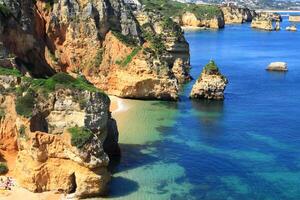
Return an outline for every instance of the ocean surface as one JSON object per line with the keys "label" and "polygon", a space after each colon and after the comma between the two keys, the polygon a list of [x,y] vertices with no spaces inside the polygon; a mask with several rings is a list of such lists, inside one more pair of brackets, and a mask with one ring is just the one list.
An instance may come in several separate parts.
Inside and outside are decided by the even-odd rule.
{"label": "ocean surface", "polygon": [[[185,32],[186,38],[190,44],[191,54],[192,76],[197,79],[204,65],[211,59],[215,60],[222,72],[229,80],[229,84],[226,90],[226,98],[224,102],[206,101],[191,101],[188,97],[195,80],[185,86],[182,90],[181,101],[175,102],[123,100],[126,110],[115,115],[119,125],[120,137],[120,142],[123,154],[120,165],[115,168],[110,188],[110,195],[106,199],[144,200],[300,200],[300,32],[288,32],[284,30],[277,32],[267,32],[250,29],[250,24],[227,26],[224,30],[212,31]],[[283,61],[288,63],[289,73],[272,73],[265,70],[268,64],[274,61]],[[288,24],[286,17],[281,25],[284,29]]]}

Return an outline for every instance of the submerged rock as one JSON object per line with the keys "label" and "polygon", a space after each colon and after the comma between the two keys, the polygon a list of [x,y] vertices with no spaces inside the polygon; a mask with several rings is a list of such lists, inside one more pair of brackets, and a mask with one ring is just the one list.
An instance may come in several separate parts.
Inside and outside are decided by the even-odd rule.
{"label": "submerged rock", "polygon": [[224,93],[226,86],[228,82],[225,76],[222,75],[219,70],[214,61],[210,61],[203,69],[203,70],[200,76],[194,85],[190,94],[190,98],[195,99],[200,99],[219,100],[223,100],[224,98]]}
{"label": "submerged rock", "polygon": [[282,72],[288,71],[287,63],[283,62],[274,62],[272,63],[268,66],[266,70],[271,71],[284,71]]}

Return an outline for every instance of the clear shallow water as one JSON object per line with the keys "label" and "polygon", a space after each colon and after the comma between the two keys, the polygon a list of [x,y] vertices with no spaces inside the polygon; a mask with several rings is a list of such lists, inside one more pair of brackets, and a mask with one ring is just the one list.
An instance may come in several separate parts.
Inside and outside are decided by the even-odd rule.
{"label": "clear shallow water", "polygon": [[[123,153],[121,163],[115,170],[114,177],[111,184],[110,199],[151,200],[179,200],[183,199],[224,200],[280,200],[284,199],[295,200],[300,199],[300,49],[300,34],[285,31],[275,32],[256,31],[249,28],[249,24],[228,26],[225,30],[217,31],[187,32],[186,37],[190,44],[191,52],[192,75],[197,79],[203,67],[210,59],[214,59],[228,78],[230,82],[226,91],[226,100],[222,102],[191,101],[187,98],[194,81],[184,87],[180,102],[166,102],[125,100],[125,105],[129,106],[128,110],[115,116],[119,125],[121,146]],[[272,61],[284,61],[288,63],[290,71],[286,73],[272,73],[265,71],[266,66]],[[288,22],[283,22],[284,28]]]}

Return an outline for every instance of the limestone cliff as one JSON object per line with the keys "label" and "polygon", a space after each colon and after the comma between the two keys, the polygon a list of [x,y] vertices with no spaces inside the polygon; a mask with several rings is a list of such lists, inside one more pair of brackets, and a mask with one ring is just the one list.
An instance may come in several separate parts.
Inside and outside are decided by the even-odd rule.
{"label": "limestone cliff", "polygon": [[108,97],[88,83],[84,78],[80,77],[76,79],[64,74],[60,73],[49,79],[32,79],[25,77],[18,77],[14,75],[0,75],[0,87],[1,91],[0,100],[0,108],[2,112],[0,123],[0,151],[9,151],[13,150],[18,152],[15,169],[13,171],[13,175],[21,186],[33,192],[53,191],[57,191],[65,193],[73,193],[78,197],[86,197],[106,194],[107,183],[110,181],[110,174],[107,169],[109,158],[105,152],[103,146],[104,142],[110,144],[107,148],[109,152],[119,152],[116,138],[117,132],[116,123],[111,118],[109,110],[110,101]]}
{"label": "limestone cliff", "polygon": [[[175,63],[182,62],[182,70],[186,72],[185,76],[189,79],[189,47],[183,35],[181,28],[175,23],[168,23],[164,25],[165,17],[142,11],[135,13],[121,0],[108,0],[88,1],[84,0],[74,1],[47,1],[15,0],[11,1],[5,0],[0,0],[6,9],[6,12],[0,11],[0,40],[8,52],[14,55],[18,68],[34,77],[42,77],[51,76],[57,72],[66,72],[74,75],[83,74],[98,87],[110,94],[128,98],[157,99],[177,99],[178,94],[178,77],[172,69]],[[143,14],[148,19],[151,30],[144,31],[143,23],[137,18]],[[131,81],[123,81],[128,77],[132,77]],[[148,89],[142,90],[143,85]]]}
{"label": "limestone cliff", "polygon": [[[269,31],[279,30],[280,28],[280,21],[282,20],[281,15],[280,15],[276,13],[267,13],[261,12],[263,13],[258,13],[258,14],[253,20],[251,24],[251,27],[254,28]],[[275,27],[273,23],[274,22],[276,23]]]}
{"label": "limestone cliff", "polygon": [[204,18],[202,19],[197,17],[197,15],[193,13],[189,12],[186,12],[181,16],[180,21],[181,26],[186,27],[191,27],[208,28],[215,29],[224,28],[225,22],[223,16],[224,15],[215,16],[211,18]]}
{"label": "limestone cliff", "polygon": [[221,74],[218,68],[212,60],[210,63],[205,66],[200,76],[194,85],[190,94],[190,98],[195,99],[200,99],[219,100],[223,100],[224,98],[224,93],[226,86],[228,82],[226,78]]}
{"label": "limestone cliff", "polygon": [[226,24],[233,24],[240,23],[251,22],[256,15],[256,12],[251,10],[247,8],[238,7],[234,6],[222,6],[221,8],[224,15],[225,23]]}

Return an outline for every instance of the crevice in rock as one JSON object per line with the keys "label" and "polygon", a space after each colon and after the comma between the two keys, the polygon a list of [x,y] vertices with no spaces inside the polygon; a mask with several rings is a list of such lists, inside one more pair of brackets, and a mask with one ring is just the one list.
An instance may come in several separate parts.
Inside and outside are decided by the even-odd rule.
{"label": "crevice in rock", "polygon": [[75,193],[77,188],[76,179],[75,173],[74,173],[70,176],[72,188],[70,189],[69,193]]}

